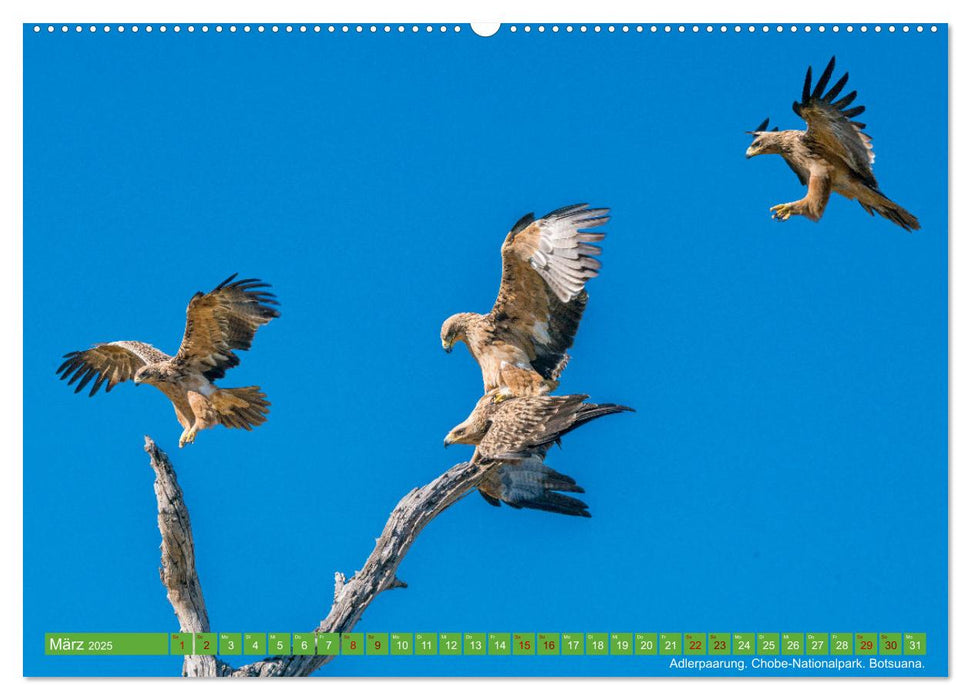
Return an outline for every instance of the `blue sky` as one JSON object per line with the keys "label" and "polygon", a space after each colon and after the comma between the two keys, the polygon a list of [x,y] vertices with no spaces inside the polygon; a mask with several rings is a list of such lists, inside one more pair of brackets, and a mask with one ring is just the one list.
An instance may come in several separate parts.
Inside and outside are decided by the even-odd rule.
{"label": "blue sky", "polygon": [[[561,390],[635,406],[637,414],[606,418],[571,434],[547,461],[585,486],[592,520],[490,507],[474,493],[438,518],[419,538],[398,573],[410,588],[382,594],[365,614],[358,631],[927,631],[930,672],[946,672],[947,219],[946,34],[509,34],[483,39],[461,34],[46,34],[24,30],[24,672],[28,675],[177,675],[177,658],[45,658],[39,650],[47,631],[176,631],[177,623],[159,580],[155,498],[141,436],[151,434],[174,459],[192,516],[198,565],[214,631],[308,631],[328,612],[334,571],[359,569],[398,498],[470,454],[462,447],[443,452],[440,439],[471,410],[482,384],[467,352],[442,353],[437,336],[442,319],[459,310],[487,311],[496,296],[501,238],[521,215],[581,201],[612,208],[603,261]],[[282,316],[262,330],[222,386],[262,385],[273,404],[269,422],[250,433],[216,428],[181,452],[172,407],[152,388],[126,385],[92,399],[74,394],[53,375],[63,353],[101,341],[138,338],[173,353],[181,339],[186,302],[234,272],[269,280],[280,298]],[[791,110],[809,62],[819,71],[833,53],[866,107],[880,188],[919,217],[924,229],[912,235],[834,195],[821,223],[770,221],[768,207],[803,196],[802,188],[779,157],[745,160],[746,131],[768,116],[783,129],[802,126]],[[645,659],[341,659],[324,668],[327,675],[658,675],[667,668]]]}

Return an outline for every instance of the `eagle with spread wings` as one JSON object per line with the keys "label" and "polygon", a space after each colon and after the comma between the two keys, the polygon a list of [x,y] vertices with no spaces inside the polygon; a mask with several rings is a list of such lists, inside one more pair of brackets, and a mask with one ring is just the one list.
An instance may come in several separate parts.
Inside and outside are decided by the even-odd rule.
{"label": "eagle with spread wings", "polygon": [[812,83],[812,66],[807,69],[801,100],[793,103],[793,111],[807,123],[806,131],[768,129],[769,119],[765,120],[751,133],[753,140],[746,152],[746,158],[766,154],[780,154],[808,190],[806,196],[799,200],[770,207],[775,219],[784,221],[795,215],[802,215],[816,222],[822,217],[830,195],[834,191],[849,199],[858,201],[869,214],[877,213],[909,231],[921,228],[917,218],[880,191],[871,166],[874,160],[871,138],[863,130],[866,125],[854,119],[866,109],[861,105],[850,107],[857,95],[856,90],[839,97],[849,78],[848,72],[826,90],[836,64],[833,56],[814,87]]}
{"label": "eagle with spread wings", "polygon": [[502,270],[499,294],[489,314],[461,313],[448,317],[441,329],[441,345],[449,353],[456,342],[464,342],[480,366],[485,392],[500,390],[505,396],[523,396],[547,393],[557,386],[559,377],[568,360],[567,351],[572,344],[588,299],[584,283],[597,275],[601,265],[597,257],[602,249],[592,244],[603,240],[605,233],[592,230],[606,223],[608,209],[591,209],[584,203],[558,209],[537,220],[531,213],[523,217],[512,227],[501,248]]}
{"label": "eagle with spread wings", "polygon": [[544,462],[547,450],[565,434],[599,417],[634,409],[613,403],[586,403],[587,395],[580,394],[559,396],[545,395],[504,398],[494,393],[489,393],[480,398],[469,417],[449,432],[445,439],[445,445],[466,444],[477,446],[471,460],[488,467],[478,486],[479,493],[491,504],[498,507],[501,501],[515,508],[529,508],[585,517],[590,517],[586,504],[579,499],[557,492],[584,493],[572,478],[547,467]]}
{"label": "eagle with spread wings", "polygon": [[225,389],[216,387],[213,382],[224,377],[226,371],[238,365],[240,361],[234,350],[249,350],[257,329],[279,315],[275,296],[266,290],[270,285],[257,279],[237,279],[235,273],[208,293],[197,292],[191,299],[186,311],[186,326],[181,344],[175,356],[169,356],[149,344],[136,341],[119,341],[97,344],[87,350],[68,353],[56,372],[79,392],[93,381],[89,396],[94,396],[103,385],[107,393],[119,383],[131,380],[137,385],[146,384],[156,387],[172,402],[178,420],[184,429],[179,441],[179,448],[193,442],[198,431],[218,425],[249,430],[265,422],[270,404],[259,386]]}

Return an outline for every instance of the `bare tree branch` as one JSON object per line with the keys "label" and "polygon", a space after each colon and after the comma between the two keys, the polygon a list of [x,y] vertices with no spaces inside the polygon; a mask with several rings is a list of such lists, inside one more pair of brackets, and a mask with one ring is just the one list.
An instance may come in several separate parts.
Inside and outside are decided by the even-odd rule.
{"label": "bare tree branch", "polygon": [[[440,513],[467,494],[484,475],[480,464],[462,463],[453,467],[429,484],[413,490],[402,498],[392,512],[373,550],[361,570],[348,580],[340,572],[336,572],[333,602],[330,610],[315,632],[350,632],[370,603],[383,591],[406,586],[396,575],[397,569],[412,544],[424,527]],[[193,539],[187,510],[171,462],[147,435],[145,448],[156,473],[155,489],[159,511],[158,521],[162,539],[162,564],[161,577],[183,632],[209,632],[209,621],[195,565]],[[213,656],[186,656],[183,668],[183,676],[306,676],[331,660],[333,656],[293,656],[271,657],[235,669]]]}
{"label": "bare tree branch", "polygon": [[[181,631],[189,633],[210,631],[208,615],[195,564],[194,544],[189,516],[172,464],[165,453],[159,449],[152,439],[146,435],[144,446],[156,475],[154,487],[158,505],[158,526],[162,536],[160,577],[167,590],[168,598],[179,621]],[[213,656],[190,655],[185,657],[183,665],[183,676],[216,676],[216,660]]]}

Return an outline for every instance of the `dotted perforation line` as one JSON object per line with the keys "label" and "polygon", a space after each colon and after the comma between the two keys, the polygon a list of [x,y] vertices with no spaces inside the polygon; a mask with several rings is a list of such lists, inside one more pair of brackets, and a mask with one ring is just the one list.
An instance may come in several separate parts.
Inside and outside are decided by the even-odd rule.
{"label": "dotted perforation line", "polygon": [[[359,33],[460,33],[463,28],[459,25],[271,25],[230,24],[202,25],[161,24],[157,25],[58,25],[33,25],[33,33],[66,33],[70,32],[107,33],[143,32],[176,33],[238,33]],[[616,33],[754,33],[841,32],[880,33],[885,30],[890,33],[915,31],[920,34],[925,31],[925,25],[688,25],[512,25],[507,26],[508,33],[574,33]],[[938,32],[938,26],[930,25],[927,29],[933,33]]]}
{"label": "dotted perforation line", "polygon": [[104,33],[144,32],[175,33],[187,32],[216,33],[268,33],[373,33],[420,33],[459,33],[463,31],[460,25],[293,25],[232,24],[202,25],[163,24],[150,25],[63,25],[33,25],[33,33],[73,32]]}
{"label": "dotted perforation line", "polygon": [[[823,33],[829,31],[835,33],[842,31],[849,33],[856,31],[864,33],[871,31],[879,33],[885,30],[894,34],[898,29],[906,34],[913,30],[919,33],[925,32],[925,25],[773,25],[548,25],[509,25],[506,30],[511,33],[551,32],[608,33],[646,33],[767,33],[774,32],[779,33],[788,32],[795,33],[801,31]],[[938,26],[931,25],[927,28],[931,32],[938,32]]]}

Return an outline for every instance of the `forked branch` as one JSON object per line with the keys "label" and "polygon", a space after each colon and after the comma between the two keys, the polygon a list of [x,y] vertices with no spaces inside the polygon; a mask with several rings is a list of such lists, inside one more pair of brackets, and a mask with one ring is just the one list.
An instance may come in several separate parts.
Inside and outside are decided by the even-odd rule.
{"label": "forked branch", "polygon": [[[406,586],[395,576],[399,565],[422,529],[440,513],[468,493],[483,476],[481,465],[466,462],[456,465],[425,486],[414,489],[402,498],[392,512],[374,548],[361,570],[348,580],[340,573],[335,574],[335,588],[330,611],[317,627],[316,632],[350,632],[367,607],[381,591]],[[161,578],[179,622],[181,631],[189,633],[209,631],[209,620],[195,564],[193,539],[188,511],[172,465],[166,454],[146,435],[145,447],[156,475],[155,488],[158,504],[158,523],[162,538],[162,559]],[[184,676],[307,676],[331,660],[333,656],[276,656],[235,668],[212,656],[186,656],[183,667]]]}

